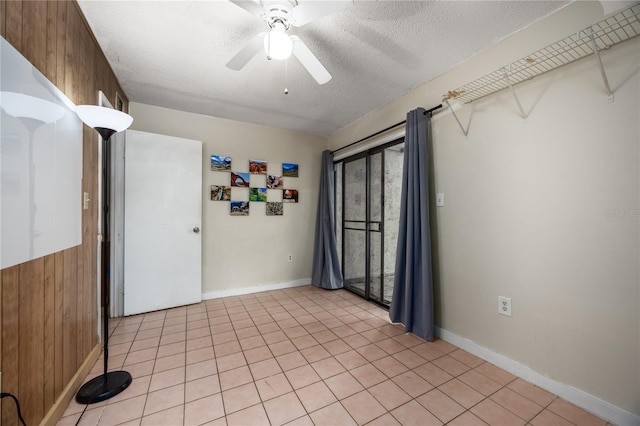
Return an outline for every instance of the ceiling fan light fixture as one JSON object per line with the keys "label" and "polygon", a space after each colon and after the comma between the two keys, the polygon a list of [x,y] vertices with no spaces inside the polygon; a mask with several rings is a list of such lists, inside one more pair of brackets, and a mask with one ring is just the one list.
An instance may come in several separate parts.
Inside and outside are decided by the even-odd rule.
{"label": "ceiling fan light fixture", "polygon": [[271,59],[283,60],[288,58],[291,56],[293,49],[293,42],[286,32],[284,25],[274,25],[270,32],[264,37],[264,47],[268,58]]}

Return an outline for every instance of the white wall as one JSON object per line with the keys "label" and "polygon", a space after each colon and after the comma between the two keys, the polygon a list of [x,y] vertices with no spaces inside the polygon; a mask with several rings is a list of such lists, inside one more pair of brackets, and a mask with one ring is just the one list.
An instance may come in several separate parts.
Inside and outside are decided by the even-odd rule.
{"label": "white wall", "polygon": [[[449,112],[441,112],[433,118],[433,191],[446,193],[446,207],[434,209],[433,226],[436,284],[436,322],[440,327],[520,363],[556,381],[574,387],[630,413],[640,416],[640,277],[639,273],[640,141],[640,40],[636,39],[602,53],[611,86],[615,91],[615,101],[609,104],[593,56],[515,87],[530,118],[523,120],[509,91],[501,92],[461,108],[457,113],[464,124],[472,122],[466,138]],[[592,4],[573,4],[565,23],[556,16],[504,42],[502,51],[500,45],[356,122],[328,138],[332,150],[402,119],[411,108],[435,106],[442,94],[548,44],[549,34],[557,33],[557,40],[586,25],[571,21],[570,17],[587,17],[592,23],[600,19]],[[513,318],[497,315],[497,296],[513,298]],[[521,43],[519,54],[512,47]]]}
{"label": "white wall", "polygon": [[[615,103],[608,104],[592,61],[587,60],[518,88],[522,103],[532,109],[528,120],[522,120],[509,93],[504,92],[459,111],[466,120],[473,112],[469,137],[465,138],[450,115],[434,121],[433,133],[436,189],[446,194],[446,208],[436,209],[439,282],[439,325],[478,342],[560,381],[573,385],[635,413],[640,413],[640,320],[638,260],[639,211],[639,82],[640,45],[639,40],[610,52],[604,57],[612,84],[617,87]],[[497,295],[513,298],[513,319],[496,315]],[[609,211],[623,216],[609,216]]]}
{"label": "white wall", "polygon": [[[134,119],[132,129],[199,140],[203,141],[203,293],[208,297],[242,292],[257,286],[298,283],[310,283],[313,240],[320,171],[321,153],[326,147],[326,138],[263,126],[156,107],[132,102],[129,110]],[[251,203],[249,217],[229,216],[229,202],[210,201],[210,185],[229,185],[229,173],[210,171],[210,158],[211,154],[231,156],[233,170],[248,172],[248,160],[253,159],[268,161],[268,174],[280,174],[282,162],[299,163],[299,178],[285,178],[285,186],[299,190],[299,204],[284,203],[284,216],[265,216],[265,203]],[[286,261],[288,253],[293,254],[293,262]],[[245,189],[233,189],[239,193]]]}

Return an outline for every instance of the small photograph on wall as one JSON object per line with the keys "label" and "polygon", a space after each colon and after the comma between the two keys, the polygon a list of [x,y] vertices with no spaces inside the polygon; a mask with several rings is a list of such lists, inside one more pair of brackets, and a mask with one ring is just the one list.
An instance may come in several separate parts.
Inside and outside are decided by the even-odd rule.
{"label": "small photograph on wall", "polygon": [[264,202],[266,202],[267,198],[267,188],[250,188],[249,197],[249,201]]}
{"label": "small photograph on wall", "polygon": [[231,186],[234,187],[249,187],[250,185],[250,174],[246,172],[231,172]]}
{"label": "small photograph on wall", "polygon": [[283,176],[269,175],[267,177],[267,188],[270,189],[282,189],[283,187]]}
{"label": "small photograph on wall", "polygon": [[227,186],[211,185],[211,201],[231,201],[231,187]]}
{"label": "small photograph on wall", "polygon": [[281,202],[267,202],[266,205],[266,215],[269,216],[282,216],[283,214],[283,203]]}
{"label": "small photograph on wall", "polygon": [[225,156],[211,155],[211,171],[218,171],[231,172],[231,158]]}
{"label": "small photograph on wall", "polygon": [[283,202],[288,203],[298,203],[298,191],[294,189],[284,189],[283,192]]}
{"label": "small photograph on wall", "polygon": [[249,214],[249,202],[247,201],[231,201],[230,204],[230,215],[233,216],[248,216]]}
{"label": "small photograph on wall", "polygon": [[267,172],[267,163],[266,161],[258,160],[250,160],[249,163],[249,170],[251,174],[266,174]]}
{"label": "small photograph on wall", "polygon": [[282,170],[283,176],[288,177],[298,177],[298,164],[290,163],[283,163],[282,166]]}

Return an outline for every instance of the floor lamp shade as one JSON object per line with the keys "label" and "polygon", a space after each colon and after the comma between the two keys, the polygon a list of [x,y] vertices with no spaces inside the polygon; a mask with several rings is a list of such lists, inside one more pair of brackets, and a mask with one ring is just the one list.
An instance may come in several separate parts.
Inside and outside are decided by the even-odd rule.
{"label": "floor lamp shade", "polygon": [[94,128],[99,128],[112,129],[115,133],[128,129],[134,119],[129,115],[123,112],[111,108],[91,105],[80,105],[76,107],[76,113],[83,122],[90,127]]}

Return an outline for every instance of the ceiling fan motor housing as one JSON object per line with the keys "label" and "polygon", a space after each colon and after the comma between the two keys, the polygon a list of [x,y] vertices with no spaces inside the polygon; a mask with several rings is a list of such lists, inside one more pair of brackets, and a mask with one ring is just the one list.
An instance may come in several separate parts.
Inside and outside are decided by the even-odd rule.
{"label": "ceiling fan motor housing", "polygon": [[278,1],[262,1],[261,4],[265,10],[262,17],[272,29],[276,23],[280,23],[285,26],[285,32],[290,28],[291,22],[290,11],[297,5],[297,1],[293,0],[289,1],[287,0],[282,0]]}

